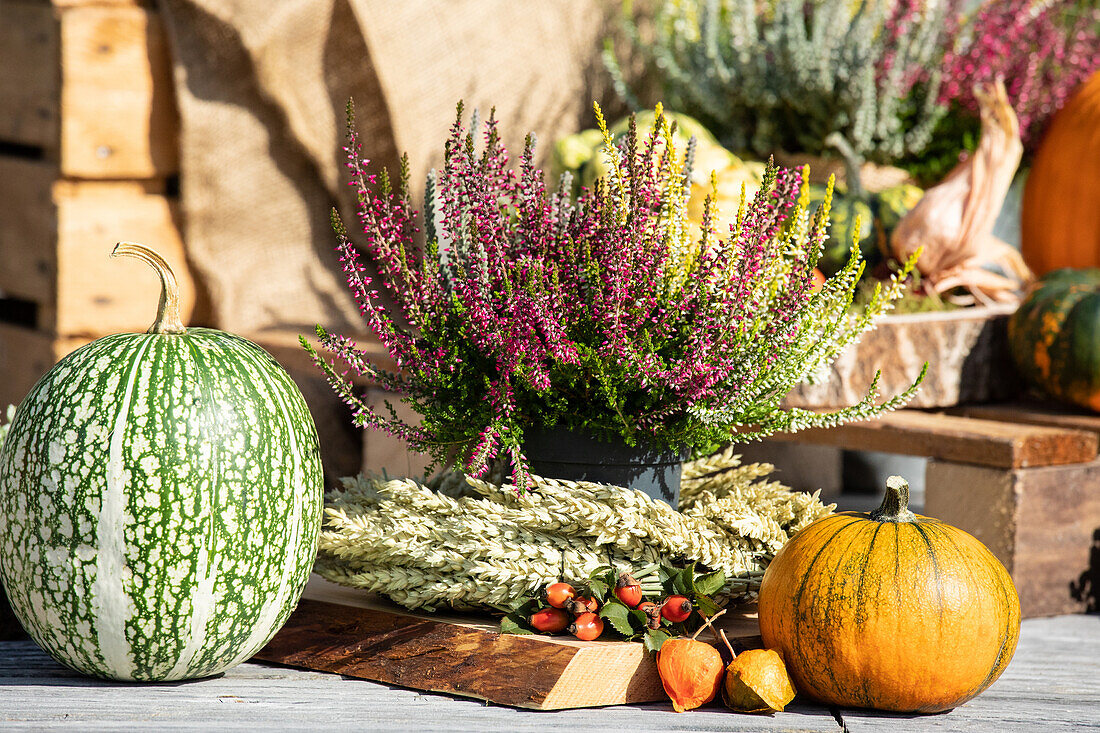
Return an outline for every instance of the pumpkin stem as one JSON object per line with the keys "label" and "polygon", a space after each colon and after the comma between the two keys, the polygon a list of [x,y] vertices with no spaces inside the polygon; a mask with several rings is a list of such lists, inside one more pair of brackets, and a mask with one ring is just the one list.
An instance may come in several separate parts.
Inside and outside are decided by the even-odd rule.
{"label": "pumpkin stem", "polygon": [[870,513],[870,518],[877,521],[890,522],[914,522],[917,516],[908,509],[909,495],[909,484],[903,477],[895,475],[889,477],[886,482],[886,494],[880,507]]}
{"label": "pumpkin stem", "polygon": [[179,291],[177,281],[169,264],[155,251],[141,244],[126,242],[118,242],[112,252],[111,257],[126,256],[141,260],[155,269],[161,280],[162,288],[157,317],[146,333],[175,334],[185,333],[186,329],[181,320],[179,309]]}

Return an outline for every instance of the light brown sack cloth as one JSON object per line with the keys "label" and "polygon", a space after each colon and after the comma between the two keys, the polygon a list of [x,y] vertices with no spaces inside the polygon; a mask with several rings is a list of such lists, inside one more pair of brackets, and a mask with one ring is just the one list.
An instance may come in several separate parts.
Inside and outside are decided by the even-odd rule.
{"label": "light brown sack cloth", "polygon": [[327,218],[334,202],[346,213],[350,202],[341,158],[346,100],[354,97],[366,156],[393,169],[401,151],[408,151],[417,191],[428,169],[440,163],[442,145],[459,99],[486,115],[495,104],[505,140],[517,156],[527,130],[538,133],[543,157],[555,138],[588,124],[592,99],[603,95],[605,80],[599,60],[600,40],[608,29],[607,6],[597,0],[434,0],[158,0],[169,30],[181,120],[181,193],[187,250],[193,265],[211,293],[216,326],[244,333],[285,325],[309,330],[317,322],[336,331],[363,330],[332,249],[335,243]]}

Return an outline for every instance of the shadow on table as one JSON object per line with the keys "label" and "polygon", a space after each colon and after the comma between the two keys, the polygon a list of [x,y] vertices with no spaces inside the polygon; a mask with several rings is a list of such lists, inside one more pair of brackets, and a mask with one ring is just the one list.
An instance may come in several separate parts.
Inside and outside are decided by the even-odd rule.
{"label": "shadow on table", "polygon": [[1100,528],[1097,528],[1093,534],[1088,567],[1079,577],[1077,581],[1070,583],[1070,594],[1076,600],[1085,604],[1084,611],[1090,613],[1100,612]]}
{"label": "shadow on table", "polygon": [[0,687],[36,686],[57,687],[128,687],[136,685],[152,687],[174,688],[225,676],[219,674],[195,680],[186,680],[166,682],[131,682],[100,679],[84,675],[55,661],[32,641],[0,641]]}

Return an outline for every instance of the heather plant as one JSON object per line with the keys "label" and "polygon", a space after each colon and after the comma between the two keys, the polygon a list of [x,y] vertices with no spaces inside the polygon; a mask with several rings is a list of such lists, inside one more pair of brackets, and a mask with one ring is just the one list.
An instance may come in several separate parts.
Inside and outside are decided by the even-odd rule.
{"label": "heather plant", "polygon": [[967,29],[958,46],[946,55],[940,97],[943,104],[954,103],[975,118],[978,113],[978,103],[973,90],[977,84],[1002,78],[1019,121],[1021,138],[1028,149],[1036,145],[1051,115],[1063,106],[1076,87],[1100,67],[1100,8],[1083,4],[1078,0],[1025,0],[1021,2],[985,2],[965,24]]}
{"label": "heather plant", "polygon": [[636,108],[638,104],[622,70],[639,56],[649,78],[656,79],[669,106],[699,119],[729,148],[765,156],[779,150],[817,155],[839,153],[887,163],[922,151],[947,108],[940,100],[939,68],[959,26],[947,20],[954,17],[959,0],[815,0],[776,0],[763,4],[755,0],[656,0],[651,26],[634,18],[630,0],[626,2],[625,24],[631,52],[619,53],[609,44],[604,57],[619,93]]}
{"label": "heather plant", "polygon": [[691,181],[692,145],[682,154],[659,106],[651,130],[641,132],[633,121],[620,143],[613,139],[597,105],[596,114],[604,139],[609,173],[575,198],[567,175],[550,191],[534,163],[534,138],[530,135],[517,165],[500,142],[495,119],[464,127],[461,107],[445,145],[442,169],[428,178],[422,218],[412,208],[406,162],[395,184],[385,172],[371,173],[349,118],[348,166],[357,198],[363,249],[378,270],[371,276],[336,212],[332,215],[344,272],[369,327],[399,367],[397,374],[383,369],[349,339],[317,329],[322,344],[356,372],[400,395],[423,417],[416,425],[400,420],[392,406],[376,412],[335,367],[315,352],[313,356],[351,408],[358,425],[385,430],[406,440],[412,449],[476,477],[507,462],[518,490],[530,487],[523,447],[525,430],[542,427],[585,430],[600,438],[686,449],[749,440],[773,433],[870,417],[903,404],[918,386],[877,405],[876,380],[860,403],[828,414],[779,407],[790,387],[824,368],[897,298],[913,261],[871,297],[862,314],[848,312],[863,266],[856,246],[846,267],[815,292],[812,275],[827,232],[831,192],[811,219],[802,172],[769,166],[753,199],[742,194],[735,224],[719,234],[714,193],[706,200],[702,228],[690,226],[686,210]]}

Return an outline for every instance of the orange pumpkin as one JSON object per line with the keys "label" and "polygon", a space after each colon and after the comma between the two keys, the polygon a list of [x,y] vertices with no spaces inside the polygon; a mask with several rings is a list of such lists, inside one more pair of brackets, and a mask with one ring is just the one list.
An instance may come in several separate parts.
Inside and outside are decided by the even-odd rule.
{"label": "orange pumpkin", "polygon": [[1025,261],[1038,276],[1063,267],[1083,268],[1100,266],[1100,72],[1096,72],[1077,90],[1064,107],[1054,116],[1038,150],[1025,186],[1021,222],[1021,248]]}
{"label": "orange pumpkin", "polygon": [[941,522],[908,511],[908,484],[900,477],[890,477],[883,506],[870,513],[844,512],[820,519],[801,531],[778,553],[766,571],[759,594],[759,619],[764,646],[780,650],[798,691],[827,704],[905,712],[936,712],[950,709],[976,696],[996,680],[1013,656],[1019,633],[1020,613],[1016,588],[1001,564],[975,537]]}

